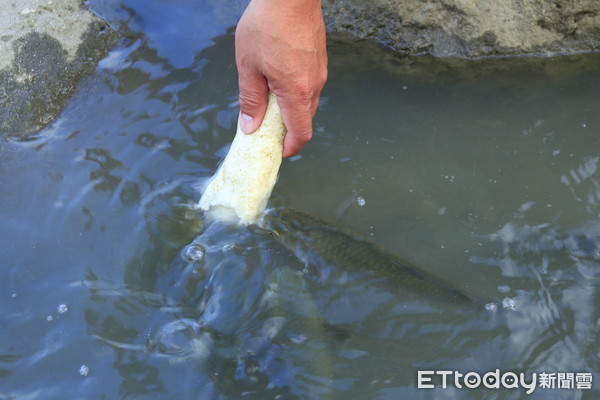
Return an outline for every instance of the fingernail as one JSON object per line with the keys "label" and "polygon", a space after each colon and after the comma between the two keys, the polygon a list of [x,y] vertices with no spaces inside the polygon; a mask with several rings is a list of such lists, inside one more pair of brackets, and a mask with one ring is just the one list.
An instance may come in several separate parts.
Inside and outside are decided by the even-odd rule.
{"label": "fingernail", "polygon": [[253,124],[254,118],[246,114],[242,113],[241,115],[240,122],[241,131],[247,134],[253,132]]}

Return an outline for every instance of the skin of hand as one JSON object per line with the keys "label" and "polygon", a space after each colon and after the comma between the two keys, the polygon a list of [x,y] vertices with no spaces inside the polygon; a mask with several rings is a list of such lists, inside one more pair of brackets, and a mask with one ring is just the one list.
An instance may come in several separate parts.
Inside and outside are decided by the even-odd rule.
{"label": "skin of hand", "polygon": [[296,155],[312,135],[312,119],[316,112],[320,93],[327,78],[327,58],[325,32],[320,0],[252,0],[239,21],[235,36],[236,62],[238,71],[240,94],[240,124],[243,132],[252,133],[260,126],[266,110],[269,90],[276,94],[281,111],[282,119],[288,131],[284,139],[283,157]]}

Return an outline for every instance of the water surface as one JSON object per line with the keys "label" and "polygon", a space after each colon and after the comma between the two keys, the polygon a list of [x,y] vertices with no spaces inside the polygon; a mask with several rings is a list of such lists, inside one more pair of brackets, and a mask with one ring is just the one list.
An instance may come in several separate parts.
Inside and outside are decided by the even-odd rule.
{"label": "water surface", "polygon": [[531,373],[592,373],[593,389],[538,389],[527,398],[592,399],[599,395],[600,304],[599,300],[600,214],[600,72],[585,66],[598,61],[598,56],[560,63],[508,64],[501,68],[393,58],[368,46],[331,47],[330,75],[316,119],[314,138],[298,156],[284,162],[270,205],[294,207],[336,221],[454,284],[459,289],[498,305],[494,312],[479,305],[465,308],[409,296],[389,282],[348,270],[328,269],[326,275],[308,268],[272,238],[257,231],[206,223],[195,209],[201,183],[212,175],[233,137],[238,110],[232,27],[240,11],[214,2],[130,1],[93,3],[129,34],[85,81],[59,119],[27,141],[0,141],[0,255],[4,266],[0,273],[0,398],[53,399],[242,399],[392,399],[403,398],[518,399],[527,397],[521,389],[417,389],[417,370],[504,371]]}

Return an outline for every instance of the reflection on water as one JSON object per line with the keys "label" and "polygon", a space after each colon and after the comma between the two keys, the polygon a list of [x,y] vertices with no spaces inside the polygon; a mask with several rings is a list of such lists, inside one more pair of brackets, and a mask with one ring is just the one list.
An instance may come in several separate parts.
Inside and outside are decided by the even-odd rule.
{"label": "reflection on water", "polygon": [[212,174],[231,142],[238,111],[232,35],[228,30],[238,11],[215,2],[145,1],[100,2],[116,24],[125,23],[132,32],[84,83],[60,118],[27,142],[0,142],[0,255],[4,266],[0,273],[0,398],[289,399],[392,399],[403,398],[518,399],[527,396],[519,389],[416,388],[417,370],[547,372],[591,372],[593,389],[537,389],[527,398],[596,399],[600,386],[599,211],[600,75],[595,69],[580,68],[581,73],[560,74],[561,68],[522,68],[518,61],[494,72],[485,65],[447,68],[447,64],[395,59],[354,48],[332,48],[330,77],[315,124],[315,136],[299,157],[285,161],[270,204],[312,212],[348,227],[468,293],[497,304],[497,310],[457,307],[427,298],[409,300],[401,288],[346,268],[310,268],[274,239],[259,230],[205,223],[195,208],[201,185]]}

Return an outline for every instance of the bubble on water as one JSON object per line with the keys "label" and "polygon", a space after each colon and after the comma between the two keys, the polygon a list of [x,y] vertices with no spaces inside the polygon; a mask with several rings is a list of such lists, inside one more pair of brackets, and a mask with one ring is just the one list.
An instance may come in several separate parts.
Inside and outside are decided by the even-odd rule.
{"label": "bubble on water", "polygon": [[46,318],[47,321],[51,321],[55,318],[51,315],[48,315]]}
{"label": "bubble on water", "polygon": [[502,304],[503,308],[507,310],[516,310],[516,303],[513,299],[506,297],[508,298],[503,299]]}
{"label": "bubble on water", "polygon": [[492,302],[485,305],[485,309],[488,311],[496,311],[497,309],[497,304]]}
{"label": "bubble on water", "polygon": [[79,370],[79,374],[82,376],[87,376],[89,373],[89,368],[84,364],[80,366]]}
{"label": "bubble on water", "polygon": [[17,296],[16,292],[15,294],[14,292],[11,296],[12,298],[16,298]]}
{"label": "bubble on water", "polygon": [[182,258],[188,262],[197,262],[203,259],[204,255],[204,248],[197,244],[190,244],[183,249],[182,254]]}
{"label": "bubble on water", "polygon": [[224,245],[222,249],[223,249],[224,253],[225,252],[231,251],[234,247],[234,245],[232,244],[228,244]]}
{"label": "bubble on water", "polygon": [[68,310],[68,306],[65,304],[60,304],[57,308],[57,310],[59,314],[63,314],[67,312]]}
{"label": "bubble on water", "polygon": [[446,211],[446,207],[443,207],[438,210],[438,215],[444,215]]}
{"label": "bubble on water", "polygon": [[366,205],[366,201],[362,196],[358,196],[360,197],[357,197],[357,205],[360,207],[364,207]]}

